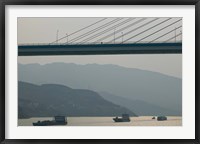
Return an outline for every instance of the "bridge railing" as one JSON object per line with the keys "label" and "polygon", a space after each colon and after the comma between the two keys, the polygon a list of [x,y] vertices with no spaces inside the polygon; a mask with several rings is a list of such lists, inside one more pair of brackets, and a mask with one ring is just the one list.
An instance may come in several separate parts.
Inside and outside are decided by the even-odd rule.
{"label": "bridge railing", "polygon": [[[83,43],[85,44],[79,43],[52,43],[54,44],[50,43],[21,43],[17,45],[20,46],[28,45],[26,46],[31,45],[39,45],[37,46],[44,45],[94,45],[98,44],[96,45],[101,44],[133,44],[137,42],[131,41],[133,42],[128,41],[130,42],[121,43],[123,42],[112,42],[114,43],[106,42],[97,42]],[[182,41],[175,41],[177,42],[173,41],[166,42],[160,41],[156,41],[158,42],[152,42],[155,43],[173,43],[171,42],[176,43],[182,43]],[[143,42],[138,42],[141,43],[150,43],[147,41],[141,41]]]}

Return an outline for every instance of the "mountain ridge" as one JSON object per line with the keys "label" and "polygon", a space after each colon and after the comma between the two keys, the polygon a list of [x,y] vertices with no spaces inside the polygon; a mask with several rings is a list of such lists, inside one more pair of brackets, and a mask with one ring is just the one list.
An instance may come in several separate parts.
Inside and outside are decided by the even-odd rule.
{"label": "mountain ridge", "polygon": [[108,92],[118,96],[126,98],[135,100],[139,100],[153,104],[162,107],[166,109],[171,109],[181,114],[182,112],[182,79],[176,78],[158,73],[144,70],[140,70],[132,68],[124,68],[120,66],[112,65],[108,64],[106,65],[90,64],[86,65],[82,65],[62,63],[50,63],[52,64],[41,65],[37,64],[31,65],[23,65],[19,64],[18,72],[18,76],[19,80],[36,84],[40,84],[51,83],[65,85],[77,89],[89,89],[97,92],[102,91]]}
{"label": "mountain ridge", "polygon": [[140,116],[156,116],[160,115],[175,116],[181,116],[182,114],[182,113],[172,110],[161,107],[154,104],[149,103],[141,100],[134,100],[126,98],[121,98],[123,97],[118,96],[105,92],[99,92],[99,94],[107,100],[119,105],[120,105],[129,109],[133,111],[133,109],[136,114]]}
{"label": "mountain ridge", "polygon": [[52,84],[36,85],[20,81],[18,83],[19,90],[18,88],[18,98],[19,102],[18,105],[19,113],[18,118],[35,117],[51,117],[56,115],[77,116],[116,116],[120,115],[125,112],[127,112],[132,116],[137,116],[133,112],[123,107],[113,103],[106,100],[97,93],[93,91],[89,90],[80,89],[78,90],[68,87],[61,85]]}
{"label": "mountain ridge", "polygon": [[72,63],[58,62],[52,62],[54,63],[50,63],[42,64],[36,63],[26,64],[18,63],[18,65],[24,66],[29,65],[42,66],[46,66],[54,64],[62,64],[66,65],[65,64],[69,65],[82,66],[90,66],[94,65],[103,66],[111,66],[120,67],[125,69],[132,70],[134,69],[135,70],[147,71],[148,72],[160,74],[168,77],[172,77],[179,80],[181,80],[183,79],[175,76],[165,74],[160,72],[149,70],[137,68],[132,68],[124,66],[112,64],[95,64],[97,63],[83,64]]}

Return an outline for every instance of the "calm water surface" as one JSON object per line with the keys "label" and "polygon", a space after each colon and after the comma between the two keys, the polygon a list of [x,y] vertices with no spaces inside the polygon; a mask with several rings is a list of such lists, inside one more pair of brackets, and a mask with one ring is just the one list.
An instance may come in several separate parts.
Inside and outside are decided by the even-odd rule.
{"label": "calm water surface", "polygon": [[[126,122],[116,123],[111,119],[114,117],[67,117],[68,124],[65,126],[182,126],[182,117],[176,116],[170,116],[166,117],[169,119],[166,121],[157,121],[156,119],[152,119],[153,116],[141,116],[139,117],[131,117],[131,122]],[[33,117],[35,118],[23,119],[19,119],[18,122],[18,126],[32,126],[33,121],[34,122],[46,120],[52,120],[52,118],[50,117]]]}

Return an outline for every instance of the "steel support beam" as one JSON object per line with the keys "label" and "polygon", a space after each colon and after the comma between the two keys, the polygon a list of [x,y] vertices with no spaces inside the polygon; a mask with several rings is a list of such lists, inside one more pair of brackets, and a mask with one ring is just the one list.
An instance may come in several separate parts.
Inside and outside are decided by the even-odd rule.
{"label": "steel support beam", "polygon": [[140,43],[138,44],[98,44],[72,45],[19,45],[18,48],[18,56],[31,56],[50,55],[86,55],[113,54],[165,54],[182,53],[182,43]]}

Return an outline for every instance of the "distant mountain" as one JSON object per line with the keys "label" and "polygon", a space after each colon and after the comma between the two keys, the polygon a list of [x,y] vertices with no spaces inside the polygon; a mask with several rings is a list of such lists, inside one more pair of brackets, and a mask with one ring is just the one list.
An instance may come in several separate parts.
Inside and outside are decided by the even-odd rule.
{"label": "distant mountain", "polygon": [[120,105],[129,109],[132,111],[134,111],[137,115],[142,116],[156,116],[160,115],[175,116],[181,116],[182,114],[180,112],[169,109],[164,108],[160,106],[154,105],[156,104],[151,104],[147,102],[140,100],[134,100],[130,98],[124,98],[119,96],[113,95],[109,93],[105,92],[99,92],[99,94],[107,100],[112,102],[113,103]]}
{"label": "distant mountain", "polygon": [[115,65],[108,64],[104,65],[94,64],[81,65],[70,63],[53,63],[42,65],[36,64],[18,65],[18,77],[20,81],[29,82],[35,84],[44,84],[49,83],[60,84],[68,86],[75,89],[89,89],[98,92],[104,91],[124,98],[135,100],[139,100],[143,102],[151,104],[156,105],[165,109],[169,109],[173,111],[177,111],[180,115],[182,112],[182,80],[178,78],[170,76],[155,72],[143,70],[132,68],[127,68]]}
{"label": "distant mountain", "polygon": [[118,116],[124,113],[128,113],[132,116],[136,116],[134,113],[126,108],[120,106],[112,103],[106,100],[97,93],[93,91],[89,90],[81,89],[73,89],[66,86],[54,84],[35,85],[33,84],[22,82],[18,82],[18,92],[19,102],[18,106],[19,110],[19,118],[34,117],[49,117],[57,115],[76,116]]}

